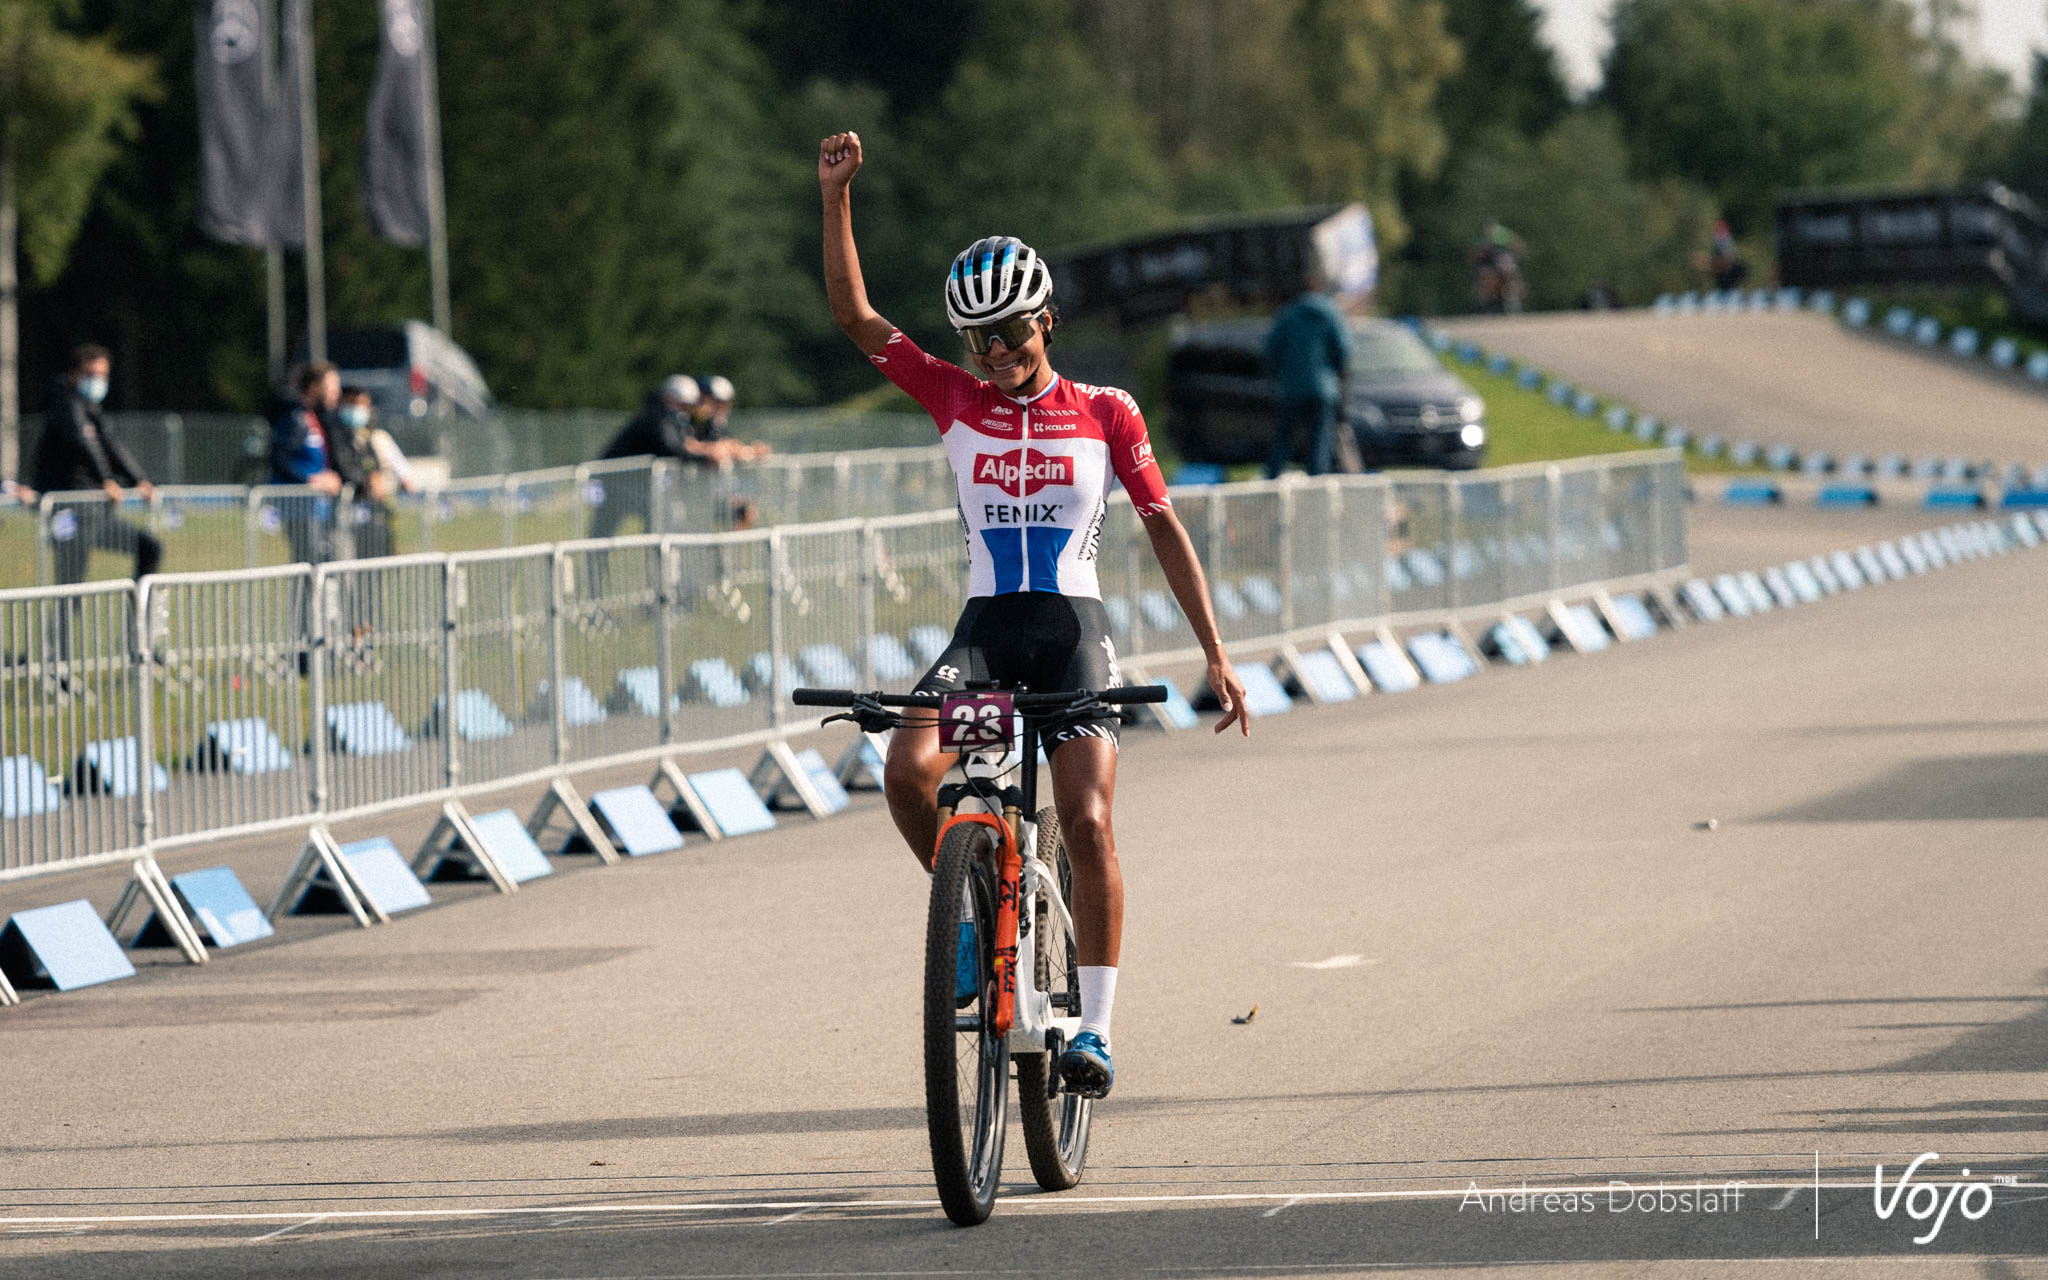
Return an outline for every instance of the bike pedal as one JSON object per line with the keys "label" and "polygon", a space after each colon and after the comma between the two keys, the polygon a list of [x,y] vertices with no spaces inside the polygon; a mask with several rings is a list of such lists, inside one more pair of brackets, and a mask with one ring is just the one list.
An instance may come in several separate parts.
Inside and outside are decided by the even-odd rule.
{"label": "bike pedal", "polygon": [[1063,1077],[1058,1065],[1065,1046],[1064,1036],[1058,1029],[1048,1030],[1046,1037],[1048,1070],[1047,1075],[1047,1100],[1056,1100],[1061,1092]]}

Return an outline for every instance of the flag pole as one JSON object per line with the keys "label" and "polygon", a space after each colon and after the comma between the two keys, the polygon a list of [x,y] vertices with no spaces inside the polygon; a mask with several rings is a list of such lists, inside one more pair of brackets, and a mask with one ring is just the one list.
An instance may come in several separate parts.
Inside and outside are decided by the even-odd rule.
{"label": "flag pole", "polygon": [[296,42],[298,61],[301,190],[304,222],[304,261],[306,277],[308,348],[308,360],[318,362],[327,359],[322,217],[320,204],[314,52],[310,20],[313,0],[304,0],[290,38]]}
{"label": "flag pole", "polygon": [[430,284],[433,324],[443,335],[452,336],[452,312],[450,294],[440,113],[438,97],[438,52],[433,0],[419,0],[422,47],[421,95],[425,149],[425,188],[427,199]]}
{"label": "flag pole", "polygon": [[[266,280],[267,370],[272,389],[281,387],[284,379],[287,350],[286,298],[282,249],[276,244],[276,233],[274,227],[265,233],[271,241],[263,249]],[[263,87],[266,106],[274,105],[277,89],[277,57],[276,6],[272,5],[261,15]]]}

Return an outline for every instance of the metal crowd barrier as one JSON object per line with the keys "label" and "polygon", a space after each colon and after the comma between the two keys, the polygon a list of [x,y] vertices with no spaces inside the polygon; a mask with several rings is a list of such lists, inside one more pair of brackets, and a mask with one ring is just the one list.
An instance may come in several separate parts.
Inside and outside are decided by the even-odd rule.
{"label": "metal crowd barrier", "polygon": [[116,510],[101,490],[44,493],[33,510],[9,500],[0,503],[0,587],[115,578],[133,571],[127,557],[102,550],[94,563],[91,536],[110,515],[149,531],[165,544],[164,569],[181,572],[334,561],[427,551],[456,552],[622,535],[714,532],[736,525],[736,501],[750,504],[752,525],[924,511],[950,502],[952,480],[942,447],[922,447],[773,457],[738,467],[713,468],[645,457],[451,481],[413,494],[395,494],[389,504],[326,497],[304,486],[158,486],[151,502],[131,498]]}
{"label": "metal crowd barrier", "polygon": [[[963,600],[963,553],[954,510],[720,532],[640,534],[527,547],[153,576],[138,582],[0,591],[0,880],[342,818],[685,752],[774,743],[810,723],[787,704],[796,685],[907,688],[942,648]],[[1174,490],[1175,506],[1204,561],[1225,638],[1242,654],[1385,625],[1527,606],[1569,591],[1662,581],[1685,566],[1682,460],[1670,450],[1456,475],[1307,477]],[[1117,496],[1097,536],[1101,589],[1124,667],[1200,656],[1127,500]],[[575,497],[572,477],[545,474],[522,484],[534,523]],[[278,505],[303,496],[250,491],[248,509],[277,512],[280,531],[300,515]]]}

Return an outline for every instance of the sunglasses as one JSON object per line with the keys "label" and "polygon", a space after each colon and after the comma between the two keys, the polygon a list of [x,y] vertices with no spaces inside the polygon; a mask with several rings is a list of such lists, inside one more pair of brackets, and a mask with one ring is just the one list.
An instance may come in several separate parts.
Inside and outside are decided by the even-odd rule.
{"label": "sunglasses", "polygon": [[1000,339],[1008,350],[1014,350],[1028,342],[1037,330],[1037,322],[1043,311],[1008,317],[991,325],[969,325],[958,330],[970,351],[977,355],[984,355],[990,351],[995,340]]}

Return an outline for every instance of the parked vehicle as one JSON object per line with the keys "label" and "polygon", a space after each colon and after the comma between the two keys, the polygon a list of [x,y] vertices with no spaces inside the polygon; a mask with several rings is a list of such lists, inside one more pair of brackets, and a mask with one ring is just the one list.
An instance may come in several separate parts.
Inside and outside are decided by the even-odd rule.
{"label": "parked vehicle", "polygon": [[[1484,401],[1466,384],[1448,371],[1409,326],[1385,319],[1359,318],[1350,321],[1355,347],[1345,412],[1366,467],[1417,466],[1465,469],[1482,465],[1485,448]],[[1167,435],[1183,460],[1230,465],[1264,461],[1273,431],[1275,390],[1262,359],[1270,319],[1252,318],[1182,326],[1172,337],[1167,371]]]}
{"label": "parked vehicle", "polygon": [[[433,327],[417,320],[398,325],[332,330],[327,337],[327,358],[339,368],[342,383],[368,389],[379,421],[408,453],[442,453],[443,425],[449,421],[491,418],[495,409],[489,388],[473,360],[460,346]],[[303,342],[294,353],[294,364],[306,360]]]}

